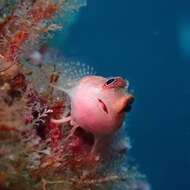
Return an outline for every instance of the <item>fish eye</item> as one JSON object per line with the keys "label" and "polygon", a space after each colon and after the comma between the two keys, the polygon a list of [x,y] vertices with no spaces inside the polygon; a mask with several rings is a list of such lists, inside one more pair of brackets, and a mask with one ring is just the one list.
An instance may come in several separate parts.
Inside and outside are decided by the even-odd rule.
{"label": "fish eye", "polygon": [[114,83],[116,79],[114,78],[110,78],[112,79],[107,80],[106,85],[109,85],[113,83],[113,81]]}

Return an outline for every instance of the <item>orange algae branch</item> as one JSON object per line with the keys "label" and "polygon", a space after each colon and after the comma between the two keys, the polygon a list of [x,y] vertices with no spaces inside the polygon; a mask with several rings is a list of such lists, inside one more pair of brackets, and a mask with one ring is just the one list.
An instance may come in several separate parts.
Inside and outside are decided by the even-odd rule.
{"label": "orange algae branch", "polygon": [[23,43],[28,39],[29,35],[29,33],[28,32],[23,30],[24,31],[20,31],[10,40],[8,48],[5,54],[5,57],[10,61],[14,61],[16,58],[19,50]]}
{"label": "orange algae branch", "polygon": [[31,15],[36,23],[37,22],[38,22],[44,19],[51,19],[54,14],[59,10],[59,5],[55,4],[56,3],[52,3],[48,4],[44,9],[44,5],[42,5],[44,3],[40,2],[41,3],[41,6],[38,5],[40,3],[37,3],[36,9],[35,7],[31,12]]}
{"label": "orange algae branch", "polygon": [[18,72],[18,62],[13,62],[6,60],[4,56],[0,55],[0,65],[2,65],[2,68],[0,68],[0,76],[3,76],[5,80],[6,79],[13,78]]}
{"label": "orange algae branch", "polygon": [[0,21],[0,33],[2,29],[3,31],[4,26],[6,26],[6,24],[10,21],[12,17],[11,16],[7,16],[1,23]]}
{"label": "orange algae branch", "polygon": [[18,130],[16,128],[7,126],[5,125],[0,125],[0,131],[3,132],[18,132]]}
{"label": "orange algae branch", "polygon": [[18,5],[16,9],[14,9],[12,15],[7,17],[0,25],[0,65],[4,66],[0,70],[0,75],[4,75],[10,77],[14,77],[17,73],[19,69],[19,56],[21,52],[24,52],[24,48],[25,42],[30,41],[34,41],[43,33],[48,32],[48,25],[46,30],[44,27],[43,22],[52,18],[59,9],[59,4],[56,4],[49,0],[37,0],[33,3],[29,3],[25,0],[20,4]]}

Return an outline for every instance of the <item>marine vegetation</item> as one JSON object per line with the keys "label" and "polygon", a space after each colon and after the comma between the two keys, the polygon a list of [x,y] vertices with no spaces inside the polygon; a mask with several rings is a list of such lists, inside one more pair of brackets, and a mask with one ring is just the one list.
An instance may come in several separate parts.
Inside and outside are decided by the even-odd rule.
{"label": "marine vegetation", "polygon": [[130,110],[134,98],[128,90],[128,82],[120,77],[105,78],[94,74],[91,68],[82,64],[68,61],[63,58],[59,59],[53,59],[55,52],[48,47],[48,39],[53,37],[53,32],[64,28],[64,22],[58,25],[58,20],[66,20],[69,15],[78,11],[81,6],[85,6],[86,2],[82,0],[0,0],[0,189],[5,190],[89,190],[97,189],[142,190],[150,189],[145,176],[139,173],[136,167],[129,162],[128,153],[131,146],[129,139],[125,134],[125,130],[122,126],[125,113]]}

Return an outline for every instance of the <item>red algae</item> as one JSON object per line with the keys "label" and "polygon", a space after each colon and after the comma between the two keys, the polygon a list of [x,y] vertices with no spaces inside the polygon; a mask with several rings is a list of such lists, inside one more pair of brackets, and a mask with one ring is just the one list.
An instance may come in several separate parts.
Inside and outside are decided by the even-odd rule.
{"label": "red algae", "polygon": [[13,77],[19,72],[19,67],[20,63],[19,58],[20,54],[24,51],[26,51],[25,47],[28,47],[24,45],[31,40],[34,44],[43,32],[48,32],[48,26],[44,25],[44,21],[51,19],[58,10],[59,8],[59,4],[56,4],[51,1],[47,0],[38,0],[36,1],[21,1],[16,7],[13,11],[11,15],[6,17],[0,26],[0,53],[1,63],[3,67],[1,74],[2,75],[8,76],[8,78]]}
{"label": "red algae", "polygon": [[[23,0],[19,1],[15,1],[14,6],[5,12],[5,17],[2,17],[0,24],[0,189],[21,190],[50,190],[81,190],[114,188],[113,182],[118,183],[125,181],[129,188],[134,180],[144,179],[135,168],[126,167],[127,172],[123,175],[115,169],[116,165],[122,162],[122,159],[126,161],[120,154],[112,154],[111,145],[107,153],[107,158],[100,154],[91,154],[91,150],[94,142],[94,136],[86,131],[79,127],[73,132],[73,128],[70,123],[58,124],[53,123],[51,119],[60,119],[63,115],[67,116],[71,111],[70,103],[65,94],[53,88],[60,80],[60,71],[56,68],[56,64],[46,64],[44,60],[39,64],[33,64],[28,57],[28,53],[35,51],[39,51],[44,45],[42,38],[49,32],[61,28],[55,23],[53,23],[53,18],[62,10],[76,11],[81,4],[70,0]],[[130,189],[135,190],[135,188]]]}

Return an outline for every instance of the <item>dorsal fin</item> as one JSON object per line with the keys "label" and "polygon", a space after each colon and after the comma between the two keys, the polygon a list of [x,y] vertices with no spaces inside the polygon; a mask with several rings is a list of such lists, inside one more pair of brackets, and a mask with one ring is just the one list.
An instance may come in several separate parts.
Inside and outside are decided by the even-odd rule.
{"label": "dorsal fin", "polygon": [[56,64],[56,69],[60,74],[60,78],[58,84],[57,84],[60,88],[65,89],[70,89],[77,85],[78,81],[85,76],[92,75],[96,74],[95,73],[93,68],[83,63],[70,61],[71,62],[64,62]]}
{"label": "dorsal fin", "polygon": [[61,86],[61,88],[72,88],[79,80],[85,76],[91,75],[95,75],[95,72],[93,67],[86,64],[82,63],[79,61],[67,60],[69,59],[64,58],[61,52],[52,50],[50,50],[44,54],[43,58],[43,62],[47,64],[54,65],[56,73],[57,72],[59,72],[60,76],[60,78],[58,86]]}

